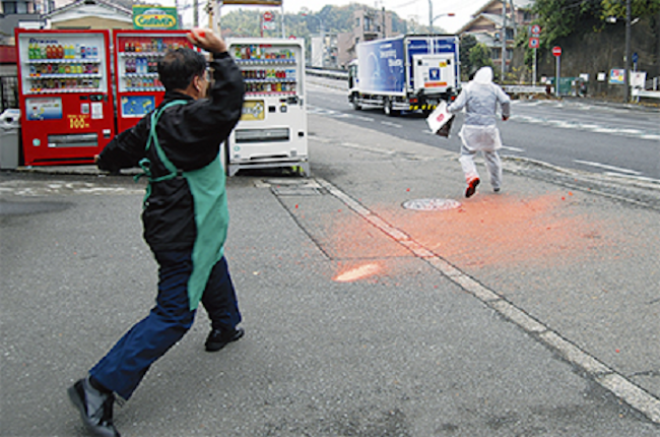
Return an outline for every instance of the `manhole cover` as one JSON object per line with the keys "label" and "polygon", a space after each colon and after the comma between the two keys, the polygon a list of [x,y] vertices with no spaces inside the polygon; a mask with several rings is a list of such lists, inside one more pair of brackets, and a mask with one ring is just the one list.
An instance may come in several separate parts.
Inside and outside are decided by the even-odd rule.
{"label": "manhole cover", "polygon": [[453,209],[460,207],[461,203],[455,200],[451,199],[413,199],[415,200],[410,200],[403,203],[403,208],[408,209],[422,211],[441,211]]}

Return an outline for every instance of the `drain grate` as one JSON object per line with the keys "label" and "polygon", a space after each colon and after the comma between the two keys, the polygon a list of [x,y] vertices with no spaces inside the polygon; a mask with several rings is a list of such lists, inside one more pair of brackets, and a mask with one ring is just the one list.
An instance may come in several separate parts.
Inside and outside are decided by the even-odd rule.
{"label": "drain grate", "polygon": [[324,194],[325,190],[320,186],[316,180],[310,179],[268,179],[260,182],[258,186],[263,187],[267,187],[271,189],[272,193],[278,196],[316,196]]}
{"label": "drain grate", "polygon": [[316,196],[322,194],[319,188],[302,186],[272,186],[271,190],[275,195],[280,196]]}
{"label": "drain grate", "polygon": [[403,208],[412,210],[423,211],[442,211],[459,208],[461,205],[461,203],[455,200],[451,199],[415,199],[407,201],[402,204]]}

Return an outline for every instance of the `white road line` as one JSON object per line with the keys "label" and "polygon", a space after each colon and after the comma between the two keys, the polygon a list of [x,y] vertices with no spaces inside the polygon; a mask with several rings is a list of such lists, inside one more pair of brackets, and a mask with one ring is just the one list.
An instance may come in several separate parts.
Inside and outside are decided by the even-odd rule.
{"label": "white road line", "polygon": [[524,153],[525,151],[524,149],[516,148],[517,147],[505,146],[503,144],[502,149],[508,150],[514,152],[520,153]]}
{"label": "white road line", "polygon": [[394,123],[385,121],[381,121],[381,124],[397,128],[401,128],[404,126]]}
{"label": "white road line", "polygon": [[329,182],[320,178],[316,181],[337,198],[363,218],[399,244],[407,248],[417,257],[425,261],[453,282],[535,338],[554,350],[570,363],[580,368],[592,377],[594,381],[643,414],[656,424],[660,424],[660,400],[591,355],[581,349],[544,324],[513,304],[504,300],[500,295],[484,286],[448,262],[441,256],[424,247],[404,232],[388,223]]}
{"label": "white road line", "polygon": [[586,161],[578,160],[574,160],[575,163],[581,164],[594,167],[610,170],[615,172],[633,175],[641,175],[642,173],[638,171],[618,167],[604,164],[595,162]]}
{"label": "white road line", "polygon": [[610,172],[606,172],[603,174],[610,176],[626,177],[627,178],[645,182],[660,183],[660,179],[656,179],[648,177],[635,175],[625,174]]}

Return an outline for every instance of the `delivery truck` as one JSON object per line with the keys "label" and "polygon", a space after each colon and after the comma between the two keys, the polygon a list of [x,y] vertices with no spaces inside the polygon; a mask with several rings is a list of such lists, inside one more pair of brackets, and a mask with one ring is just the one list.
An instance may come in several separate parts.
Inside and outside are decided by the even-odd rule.
{"label": "delivery truck", "polygon": [[433,111],[441,100],[452,101],[458,93],[459,77],[459,38],[454,35],[404,35],[398,37],[359,43],[356,48],[357,58],[349,64],[349,101],[357,111],[364,106],[381,107],[387,115],[394,115],[404,111],[421,111],[427,114]]}

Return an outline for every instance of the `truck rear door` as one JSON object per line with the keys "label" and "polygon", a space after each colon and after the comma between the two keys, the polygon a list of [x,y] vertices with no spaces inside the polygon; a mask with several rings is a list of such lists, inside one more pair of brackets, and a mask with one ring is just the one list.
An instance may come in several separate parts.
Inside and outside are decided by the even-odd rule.
{"label": "truck rear door", "polygon": [[416,93],[423,89],[425,94],[437,94],[446,92],[448,88],[453,88],[455,81],[455,68],[453,59],[454,57],[452,53],[436,54],[413,55],[414,73],[414,92]]}

